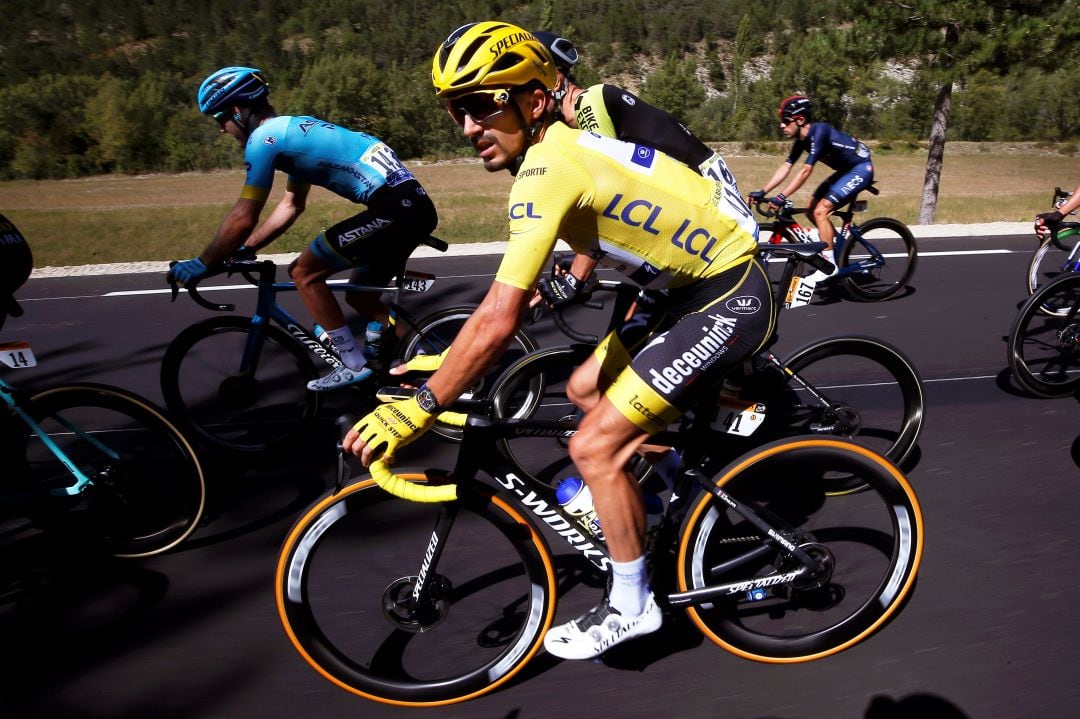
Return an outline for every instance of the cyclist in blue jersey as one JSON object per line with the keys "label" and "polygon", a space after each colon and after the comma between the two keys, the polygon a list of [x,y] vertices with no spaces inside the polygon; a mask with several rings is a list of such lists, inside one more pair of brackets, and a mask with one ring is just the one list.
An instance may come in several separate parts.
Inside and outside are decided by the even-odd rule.
{"label": "cyclist in blue jersey", "polygon": [[[311,185],[321,186],[354,203],[366,205],[366,210],[335,224],[317,236],[288,269],[310,314],[326,331],[345,366],[309,384],[309,389],[324,392],[361,381],[373,374],[365,354],[346,323],[344,313],[325,282],[332,274],[354,267],[351,282],[380,285],[402,271],[409,254],[436,228],[437,212],[425,190],[387,144],[369,134],[353,131],[311,116],[279,116],[269,102],[269,88],[260,70],[248,67],[227,67],[214,72],[201,84],[198,94],[199,110],[212,117],[243,146],[247,176],[239,199],[222,221],[215,237],[199,256],[174,264],[169,275],[181,284],[204,275],[211,268],[243,248],[254,251],[272,242],[288,229],[305,208]],[[388,310],[377,293],[350,293],[346,299],[352,307],[382,330],[386,325]],[[284,196],[261,225],[259,219],[278,169],[289,176]]]}
{"label": "cyclist in blue jersey", "polygon": [[[769,202],[779,208],[784,206],[787,197],[795,193],[809,177],[816,163],[820,161],[834,171],[816,190],[810,202],[811,214],[820,238],[829,247],[822,254],[835,265],[833,250],[835,231],[830,219],[833,212],[851,200],[855,193],[869,186],[874,178],[870,151],[864,143],[826,123],[813,121],[813,103],[805,96],[795,95],[784,100],[778,111],[781,130],[785,137],[795,139],[789,155],[762,189],[749,193],[748,198],[751,202],[763,200],[773,188],[779,187],[787,177],[795,163],[803,153],[807,154],[806,161],[783,191],[770,198]],[[810,279],[820,281],[830,276],[818,270]]]}

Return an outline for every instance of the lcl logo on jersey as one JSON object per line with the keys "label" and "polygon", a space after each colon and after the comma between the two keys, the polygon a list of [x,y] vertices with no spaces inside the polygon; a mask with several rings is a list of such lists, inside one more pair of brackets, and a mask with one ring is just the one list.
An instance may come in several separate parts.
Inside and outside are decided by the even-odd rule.
{"label": "lcl logo on jersey", "polygon": [[743,315],[749,315],[757,313],[761,308],[761,304],[758,298],[751,296],[739,296],[729,299],[725,304],[726,308],[734,314]]}

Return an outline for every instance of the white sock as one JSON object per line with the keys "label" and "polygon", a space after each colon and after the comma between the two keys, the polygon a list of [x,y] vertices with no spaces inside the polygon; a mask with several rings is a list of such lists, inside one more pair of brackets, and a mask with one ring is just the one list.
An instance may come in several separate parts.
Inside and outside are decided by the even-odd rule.
{"label": "white sock", "polygon": [[347,325],[340,328],[327,330],[333,346],[338,353],[346,367],[357,372],[364,368],[367,361],[357,343],[349,327]]}
{"label": "white sock", "polygon": [[636,616],[641,614],[650,592],[647,582],[645,557],[643,556],[629,562],[611,562],[612,570],[612,586],[609,597],[609,603],[624,616]]}

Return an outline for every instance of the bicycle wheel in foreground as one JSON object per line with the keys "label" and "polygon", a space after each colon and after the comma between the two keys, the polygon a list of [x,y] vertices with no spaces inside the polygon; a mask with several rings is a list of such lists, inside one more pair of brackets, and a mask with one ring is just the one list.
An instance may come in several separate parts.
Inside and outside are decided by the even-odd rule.
{"label": "bicycle wheel in foreground", "polygon": [[841,251],[839,263],[842,267],[863,263],[868,265],[865,270],[842,276],[846,288],[855,298],[868,301],[879,301],[889,299],[903,292],[913,276],[917,262],[917,247],[915,239],[908,227],[903,223],[890,218],[873,218],[851,229],[862,237],[862,242],[848,238]]}
{"label": "bicycle wheel in foreground", "polygon": [[[747,453],[720,472],[713,480],[739,502],[748,503],[785,536],[816,560],[816,569],[794,582],[780,582],[759,592],[725,593],[687,609],[696,626],[713,642],[743,658],[776,663],[802,662],[832,655],[868,637],[899,609],[912,588],[923,550],[923,523],[917,499],[901,472],[877,454],[844,440],[807,438],[773,443]],[[791,572],[802,566],[788,552],[712,495],[703,494],[688,513],[679,541],[678,586],[680,591]],[[843,495],[828,495],[823,476],[835,471],[859,476],[869,491]]]}
{"label": "bicycle wheel in foreground", "polygon": [[[60,386],[32,396],[28,409],[47,437],[57,444],[70,461],[94,481],[83,497],[49,499],[47,520],[101,542],[108,551],[119,557],[139,557],[158,554],[174,547],[190,535],[200,521],[205,504],[205,483],[201,466],[189,443],[175,426],[152,404],[126,391],[101,385],[84,384]],[[27,447],[27,460],[35,481],[45,488],[71,485],[71,475],[44,443],[41,435],[30,435]]]}
{"label": "bicycle wheel in foreground", "polygon": [[[1058,278],[1038,291],[1022,306],[1013,323],[1008,337],[1008,361],[1013,377],[1027,391],[1041,397],[1058,397],[1070,395],[1080,389],[1080,273],[1069,273]],[[1047,305],[1064,309],[1061,315],[1047,315],[1042,309]]]}
{"label": "bicycle wheel in foreground", "polygon": [[[318,673],[344,690],[383,703],[410,706],[436,706],[475,698],[507,682],[535,655],[554,615],[555,577],[552,560],[535,526],[504,500],[477,492],[449,505],[418,504],[392,497],[366,478],[313,505],[290,530],[280,554],[274,583],[278,612],[291,643]],[[436,544],[431,533],[442,511],[452,516],[453,528]],[[420,574],[432,581],[430,593],[417,603],[411,598]],[[423,474],[403,474],[406,478],[423,482]]]}
{"label": "bicycle wheel in foreground", "polygon": [[255,368],[241,373],[240,364],[251,336],[251,319],[238,316],[223,316],[210,318],[192,325],[181,332],[168,347],[162,362],[161,375],[162,392],[167,406],[177,421],[194,436],[214,447],[237,452],[259,452],[285,448],[314,422],[318,406],[318,393],[307,391],[307,382],[317,377],[315,366],[301,345],[278,327],[266,325]]}

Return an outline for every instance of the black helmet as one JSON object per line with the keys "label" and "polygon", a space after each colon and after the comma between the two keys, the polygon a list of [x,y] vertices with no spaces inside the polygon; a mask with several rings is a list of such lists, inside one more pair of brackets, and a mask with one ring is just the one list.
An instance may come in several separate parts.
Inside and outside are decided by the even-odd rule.
{"label": "black helmet", "polygon": [[581,60],[577,49],[569,39],[560,36],[553,32],[547,31],[533,31],[534,37],[546,46],[551,53],[558,69],[569,75],[572,69]]}
{"label": "black helmet", "polygon": [[778,116],[785,120],[797,117],[803,117],[808,121],[812,121],[813,104],[809,98],[799,95],[794,95],[787,98],[782,102],[778,111]]}

